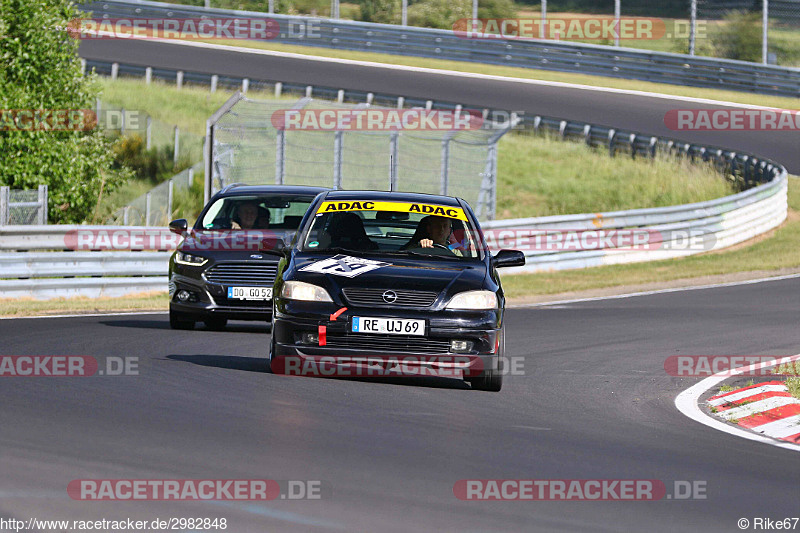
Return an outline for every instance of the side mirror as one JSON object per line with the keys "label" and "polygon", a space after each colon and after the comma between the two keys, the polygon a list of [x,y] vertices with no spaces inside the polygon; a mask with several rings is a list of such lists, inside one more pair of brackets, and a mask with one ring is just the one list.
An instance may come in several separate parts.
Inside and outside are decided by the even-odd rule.
{"label": "side mirror", "polygon": [[526,261],[524,253],[516,250],[500,250],[493,258],[495,267],[498,268],[505,267],[524,266]]}
{"label": "side mirror", "polygon": [[271,238],[266,238],[261,241],[260,247],[260,251],[267,253],[278,255],[282,255],[286,253],[288,249],[285,243],[282,239],[278,238],[275,239]]}
{"label": "side mirror", "polygon": [[188,227],[188,223],[186,219],[176,219],[169,223],[169,230],[174,233],[183,236],[187,231]]}

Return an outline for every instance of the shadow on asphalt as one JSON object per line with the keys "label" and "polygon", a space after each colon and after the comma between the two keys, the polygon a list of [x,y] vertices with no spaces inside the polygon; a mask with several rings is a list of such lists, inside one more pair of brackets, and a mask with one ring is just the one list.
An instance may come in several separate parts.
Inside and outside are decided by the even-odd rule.
{"label": "shadow on asphalt", "polygon": [[265,373],[268,372],[268,363],[266,358],[234,356],[200,354],[194,355],[180,355],[172,354],[167,356],[168,360],[178,361],[190,363],[202,366],[213,367],[234,370]]}
{"label": "shadow on asphalt", "polygon": [[[429,388],[439,388],[468,390],[472,388],[463,381],[458,379],[429,376],[396,376],[354,377],[310,376],[274,376],[280,379],[328,379],[348,381]],[[270,373],[268,362],[266,358],[220,355],[194,354],[196,355],[172,354],[165,357],[169,360],[184,362],[203,366],[234,370],[264,373]]]}
{"label": "shadow on asphalt", "polygon": [[[132,319],[110,320],[100,321],[101,324],[113,327],[120,327],[144,329],[153,329],[170,330],[169,319],[166,318],[162,320],[140,320]],[[240,323],[229,323],[221,333],[228,332],[237,333],[269,333],[271,329],[271,324],[259,322],[242,322]],[[202,322],[198,322],[192,331],[203,332],[213,332]]]}

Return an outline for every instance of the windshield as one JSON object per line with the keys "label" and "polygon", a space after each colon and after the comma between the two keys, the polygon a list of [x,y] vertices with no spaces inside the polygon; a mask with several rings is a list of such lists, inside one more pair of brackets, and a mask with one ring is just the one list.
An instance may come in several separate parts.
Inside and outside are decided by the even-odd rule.
{"label": "windshield", "polygon": [[462,208],[458,207],[430,204],[364,201],[322,202],[313,220],[312,224],[303,241],[301,249],[305,251],[353,251],[435,256],[454,258],[478,258],[478,246],[474,239],[476,233]]}
{"label": "windshield", "polygon": [[260,230],[264,229],[296,231],[313,198],[308,196],[270,195],[247,196],[237,195],[217,199],[205,213],[199,223],[199,229],[210,230]]}

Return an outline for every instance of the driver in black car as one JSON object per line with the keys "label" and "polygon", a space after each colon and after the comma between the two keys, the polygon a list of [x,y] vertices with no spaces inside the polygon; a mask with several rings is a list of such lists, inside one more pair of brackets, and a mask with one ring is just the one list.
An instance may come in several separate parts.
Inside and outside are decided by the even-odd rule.
{"label": "driver in black car", "polygon": [[[443,247],[449,248],[450,242],[450,236],[452,232],[452,224],[449,218],[434,215],[430,215],[421,219],[414,234],[408,243],[406,243],[401,249],[420,248],[432,248],[436,245]],[[449,250],[457,255],[461,255],[458,250]]]}

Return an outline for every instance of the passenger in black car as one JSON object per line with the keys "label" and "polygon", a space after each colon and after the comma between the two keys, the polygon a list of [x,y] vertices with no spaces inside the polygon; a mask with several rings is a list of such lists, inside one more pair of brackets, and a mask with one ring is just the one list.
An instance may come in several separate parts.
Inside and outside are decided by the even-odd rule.
{"label": "passenger in black car", "polygon": [[325,243],[322,248],[338,248],[338,247],[360,251],[378,250],[378,245],[369,238],[366,232],[362,221],[360,217],[353,213],[341,212],[334,214],[331,218],[327,232],[330,239],[329,243]]}

